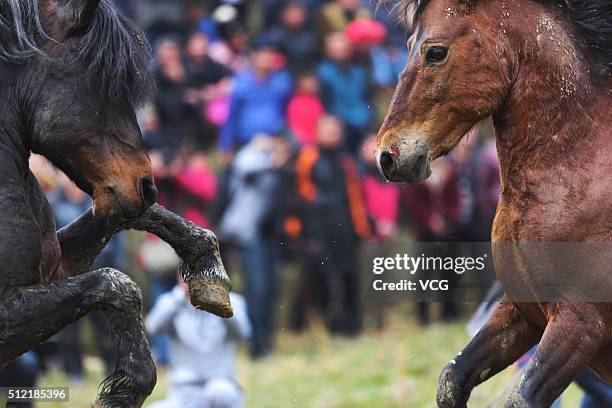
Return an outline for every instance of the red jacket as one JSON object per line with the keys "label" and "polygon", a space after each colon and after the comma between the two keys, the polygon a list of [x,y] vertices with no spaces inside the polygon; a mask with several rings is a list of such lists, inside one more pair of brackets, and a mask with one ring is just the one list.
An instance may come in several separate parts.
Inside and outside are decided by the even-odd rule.
{"label": "red jacket", "polygon": [[376,223],[385,222],[396,225],[398,220],[399,206],[399,191],[398,186],[381,180],[380,177],[368,174],[363,179],[363,186],[365,197],[366,205],[369,217]]}
{"label": "red jacket", "polygon": [[323,105],[319,98],[315,95],[298,93],[291,98],[287,110],[287,118],[288,126],[302,144],[316,144],[317,122],[325,112]]}

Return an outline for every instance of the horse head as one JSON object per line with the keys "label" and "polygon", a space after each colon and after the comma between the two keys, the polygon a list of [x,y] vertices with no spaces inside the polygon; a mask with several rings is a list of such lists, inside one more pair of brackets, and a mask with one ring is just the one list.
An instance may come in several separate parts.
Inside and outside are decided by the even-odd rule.
{"label": "horse head", "polygon": [[408,17],[412,33],[408,41],[409,58],[401,75],[387,114],[379,133],[376,153],[379,169],[388,180],[399,181],[420,182],[431,174],[430,161],[449,152],[474,125],[499,109],[510,88],[508,61],[500,54],[503,46],[497,36],[498,28],[491,28],[490,18],[486,8],[488,2],[476,2],[464,0],[408,0]]}
{"label": "horse head", "polygon": [[45,156],[61,169],[82,189],[92,196],[95,216],[119,218],[132,218],[140,215],[156,201],[157,191],[153,182],[151,166],[136,118],[135,109],[147,99],[152,87],[150,50],[141,31],[117,10],[110,0],[39,0],[36,9],[40,29],[36,36],[40,51],[35,57],[37,62],[27,64],[22,98],[31,113],[28,121],[31,135],[31,150]]}

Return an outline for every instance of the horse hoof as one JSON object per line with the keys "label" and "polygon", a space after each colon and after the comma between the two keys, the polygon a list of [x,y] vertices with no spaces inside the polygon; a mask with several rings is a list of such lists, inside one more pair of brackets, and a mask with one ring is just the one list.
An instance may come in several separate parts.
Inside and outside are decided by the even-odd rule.
{"label": "horse hoof", "polygon": [[436,399],[438,408],[464,408],[467,406],[463,395],[462,394],[457,376],[454,370],[454,365],[450,364],[445,367],[440,376],[439,381]]}
{"label": "horse hoof", "polygon": [[204,310],[224,318],[228,318],[233,316],[233,312],[229,297],[230,289],[229,285],[217,280],[206,280],[202,278],[194,278],[188,282],[190,300],[191,304],[198,309]]}

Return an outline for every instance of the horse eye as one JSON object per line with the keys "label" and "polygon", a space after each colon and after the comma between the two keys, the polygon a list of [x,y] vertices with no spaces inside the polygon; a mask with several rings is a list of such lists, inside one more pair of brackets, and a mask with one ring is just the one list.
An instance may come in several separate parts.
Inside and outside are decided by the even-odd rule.
{"label": "horse eye", "polygon": [[441,62],[445,60],[448,54],[448,48],[440,46],[433,46],[427,50],[426,57],[427,62],[433,63],[437,63]]}

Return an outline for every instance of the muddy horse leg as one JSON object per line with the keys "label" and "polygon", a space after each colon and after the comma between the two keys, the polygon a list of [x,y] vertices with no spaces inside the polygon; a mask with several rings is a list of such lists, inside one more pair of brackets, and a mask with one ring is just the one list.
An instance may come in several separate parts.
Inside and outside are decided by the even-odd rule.
{"label": "muddy horse leg", "polygon": [[229,296],[231,284],[220,257],[217,238],[211,231],[201,228],[154,203],[141,217],[116,226],[105,219],[94,218],[91,210],[84,213],[75,221],[57,233],[62,253],[62,272],[64,277],[86,272],[97,255],[114,234],[122,230],[131,228],[152,233],[171,245],[182,260],[181,270],[190,292],[190,300],[194,306],[224,317],[230,317],[232,312]]}
{"label": "muddy horse leg", "polygon": [[557,310],[549,320],[534,357],[527,366],[518,384],[506,404],[506,408],[547,408],[555,401],[573,380],[589,363],[596,354],[606,344],[604,320],[600,318],[597,309],[591,304],[559,304]]}
{"label": "muddy horse leg", "polygon": [[233,313],[229,299],[231,284],[221,260],[217,238],[211,231],[201,228],[190,222],[154,203],[140,218],[129,222],[127,227],[153,233],[172,246],[182,260],[181,273],[189,289],[190,300],[193,306],[210,312],[223,317],[231,317]]}
{"label": "muddy horse leg", "polygon": [[94,310],[101,310],[108,318],[117,353],[117,364],[114,372],[102,383],[96,406],[102,408],[127,408],[140,407],[153,388],[156,380],[155,367],[150,354],[141,319],[141,294],[137,286],[127,275],[112,269],[106,268],[51,283],[20,288],[11,288],[3,290],[0,305],[0,321],[2,325],[0,332],[0,368],[13,359],[56,333],[67,325]]}
{"label": "muddy horse leg", "polygon": [[466,407],[467,401],[473,388],[499,372],[514,362],[538,342],[541,332],[532,326],[525,320],[512,303],[504,301],[498,305],[494,313],[487,323],[472,340],[464,350],[460,353],[445,367],[440,376],[437,394],[437,403],[440,408],[457,408]]}
{"label": "muddy horse leg", "polygon": [[98,255],[116,233],[120,232],[123,228],[114,225],[110,220],[99,217],[95,218],[91,209],[89,209],[68,225],[56,232],[61,250],[61,276],[67,277],[89,272],[92,265]]}

